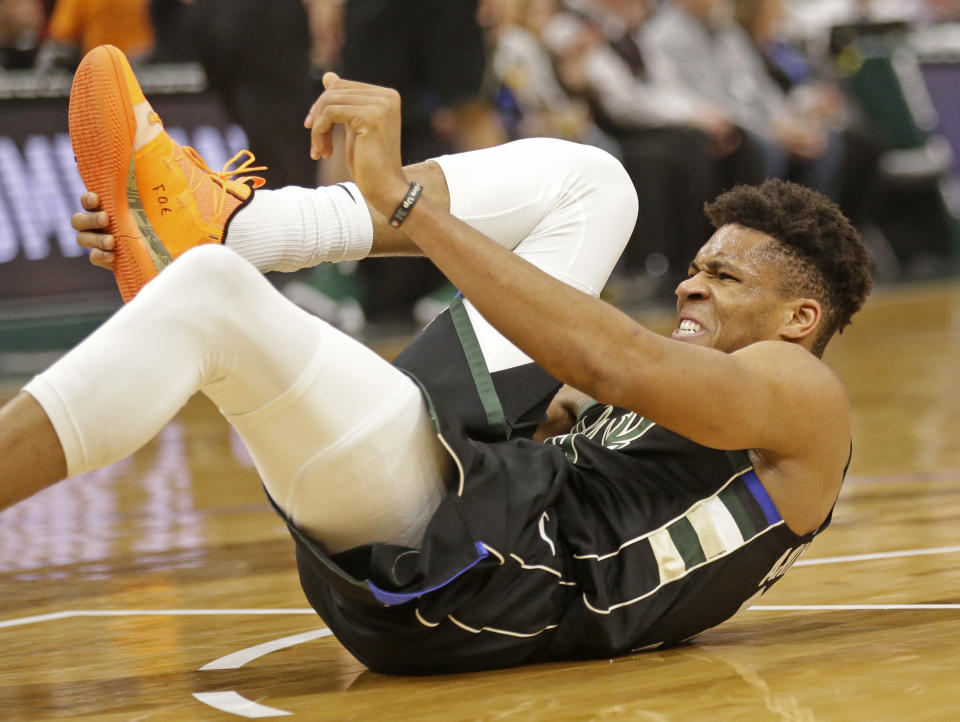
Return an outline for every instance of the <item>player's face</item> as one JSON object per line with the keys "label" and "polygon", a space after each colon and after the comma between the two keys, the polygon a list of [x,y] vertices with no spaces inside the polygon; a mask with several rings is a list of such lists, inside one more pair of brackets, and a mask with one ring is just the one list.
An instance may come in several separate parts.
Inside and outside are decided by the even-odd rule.
{"label": "player's face", "polygon": [[727,225],[719,228],[698,253],[690,267],[688,279],[679,284],[676,290],[678,301],[678,323],[671,336],[676,340],[711,347],[727,353],[759,341],[779,339],[779,328],[785,317],[787,300],[778,292],[779,268],[768,244],[778,243],[767,234],[737,225]]}

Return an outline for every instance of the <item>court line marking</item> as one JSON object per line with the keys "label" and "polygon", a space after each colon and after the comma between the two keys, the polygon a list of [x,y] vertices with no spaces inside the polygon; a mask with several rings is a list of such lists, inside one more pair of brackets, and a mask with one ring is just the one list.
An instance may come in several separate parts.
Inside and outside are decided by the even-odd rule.
{"label": "court line marking", "polygon": [[960,552],[960,546],[947,546],[943,547],[881,552],[863,554],[809,559],[801,559],[794,563],[793,567],[818,565],[836,563],[841,563],[915,556],[943,554]]}
{"label": "court line marking", "polygon": [[247,718],[264,718],[293,715],[292,712],[275,708],[255,702],[246,698],[234,691],[222,691],[220,692],[193,693],[193,697],[205,704],[220,711]]}
{"label": "court line marking", "polygon": [[[167,615],[173,616],[182,615],[251,615],[316,614],[312,609],[196,609],[192,610],[73,610],[0,621],[0,629],[27,625],[37,623],[75,617],[91,617]],[[793,566],[795,567],[854,562],[939,554],[960,553],[960,546],[945,546],[941,547],[892,551],[798,560]]]}
{"label": "court line marking", "polygon": [[[0,621],[0,629],[75,617],[91,617],[167,615],[171,616],[186,615],[295,615],[299,614],[306,615],[315,614],[313,609],[175,609],[173,610],[73,610]],[[939,547],[892,551],[798,560],[793,566],[797,567],[841,563],[955,553],[960,553],[960,545]]]}
{"label": "court line marking", "polygon": [[[200,667],[200,671],[232,669],[238,669],[256,659],[278,650],[332,635],[331,629],[324,628],[300,634],[279,638],[228,654]],[[259,704],[252,701],[233,690],[219,692],[193,693],[194,698],[203,703],[218,710],[244,717],[270,717],[291,715],[291,712]]]}
{"label": "court line marking", "polygon": [[[0,621],[0,629],[75,617],[171,616],[264,615],[314,615],[313,609],[176,609],[172,610],[73,610]],[[316,639],[332,635],[331,631],[325,628],[281,638],[257,645],[223,656],[203,666],[200,670],[238,669],[253,660],[275,651]],[[196,700],[219,711],[246,718],[267,718],[292,715],[292,712],[257,703],[232,690],[223,691],[191,693]],[[864,604],[860,605],[753,605],[747,610],[758,611],[872,611],[905,610],[960,610],[960,604]],[[943,553],[944,549],[955,551],[959,549],[946,547],[933,550],[911,550],[920,553]],[[828,564],[830,560],[809,560]],[[900,556],[909,555],[901,551]],[[875,555],[862,555],[871,558]]]}
{"label": "court line marking", "polygon": [[331,636],[332,632],[328,627],[281,638],[260,644],[225,655],[201,667],[200,671],[213,670],[237,669],[258,658],[275,651],[316,639]]}
{"label": "court line marking", "polygon": [[899,610],[960,610],[960,604],[858,604],[844,605],[840,604],[826,605],[753,605],[746,609],[755,611],[859,611],[864,610],[868,611]]}
{"label": "court line marking", "polygon": [[58,612],[0,621],[0,629],[27,625],[37,623],[77,617],[115,617],[138,616],[208,616],[231,615],[317,615],[313,609],[172,609],[168,610],[74,610]]}

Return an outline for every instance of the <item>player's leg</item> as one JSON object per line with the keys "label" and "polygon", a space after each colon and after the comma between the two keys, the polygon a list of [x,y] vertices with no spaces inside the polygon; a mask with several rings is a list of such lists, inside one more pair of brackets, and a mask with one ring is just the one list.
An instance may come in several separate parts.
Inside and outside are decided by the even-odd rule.
{"label": "player's leg", "polygon": [[34,494],[66,476],[66,461],[54,428],[43,409],[31,395],[21,392],[0,409],[0,458],[4,459],[0,467],[0,510]]}
{"label": "player's leg", "polygon": [[[250,265],[222,246],[209,245],[189,251],[84,342],[27,385],[25,392],[0,416],[0,444],[15,447],[17,454],[5,455],[0,485],[7,504],[69,475],[100,467],[135,451],[160,430],[196,390],[203,391],[237,427],[248,446],[270,494],[288,516],[333,550],[373,541],[414,543],[440,498],[447,457],[433,431],[418,387],[406,376],[357,342],[290,304]],[[37,459],[62,459],[37,477]],[[295,493],[305,474],[313,485],[306,496]]]}
{"label": "player's leg", "polygon": [[[513,251],[550,275],[592,296],[599,295],[630,237],[636,220],[637,198],[629,177],[618,161],[600,149],[553,139],[530,139],[494,148],[437,159],[447,181],[450,212]],[[464,302],[491,373],[532,361],[484,320],[469,302]]]}

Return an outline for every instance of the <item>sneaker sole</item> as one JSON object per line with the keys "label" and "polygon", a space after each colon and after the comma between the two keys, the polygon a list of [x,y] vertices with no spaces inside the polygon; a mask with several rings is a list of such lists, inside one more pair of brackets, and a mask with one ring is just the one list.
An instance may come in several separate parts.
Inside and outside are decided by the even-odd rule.
{"label": "sneaker sole", "polygon": [[158,271],[130,205],[142,210],[134,174],[133,149],[136,122],[130,97],[126,89],[123,66],[127,62],[119,50],[110,46],[100,46],[88,52],[81,62],[74,77],[69,104],[69,131],[80,175],[87,189],[99,195],[101,208],[108,213],[109,221],[106,230],[115,238],[115,260],[114,273],[124,302],[130,301],[145,284],[157,275]]}

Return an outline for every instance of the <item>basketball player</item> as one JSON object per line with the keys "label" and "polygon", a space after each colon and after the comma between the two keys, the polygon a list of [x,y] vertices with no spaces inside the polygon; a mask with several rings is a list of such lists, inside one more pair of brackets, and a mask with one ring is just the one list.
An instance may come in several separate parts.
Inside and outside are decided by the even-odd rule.
{"label": "basketball player", "polygon": [[[81,174],[93,192],[73,222],[95,263],[113,268],[129,304],[0,410],[0,509],[62,478],[109,463],[140,448],[198,389],[210,397],[247,443],[272,504],[291,528],[304,594],[345,646],[373,670],[395,673],[465,671],[555,659],[601,657],[682,642],[726,619],[775,582],[828,522],[851,451],[850,413],[841,382],[819,358],[831,336],[847,324],[870,289],[866,255],[855,232],[833,204],[814,192],[780,181],[732,190],[707,207],[717,230],[698,253],[678,291],[678,322],[670,338],[655,334],[596,298],[633,226],[636,198],[622,167],[599,150],[552,140],[531,140],[400,168],[399,96],[390,90],[326,75],[324,92],[307,116],[314,158],[329,154],[332,128],[344,124],[355,185],[256,192],[229,172],[215,173],[166,135],[119,51],[102,47],[87,56],[73,84],[71,130]],[[285,301],[256,271],[399,252],[427,254],[463,293],[389,365],[355,341]]]}

